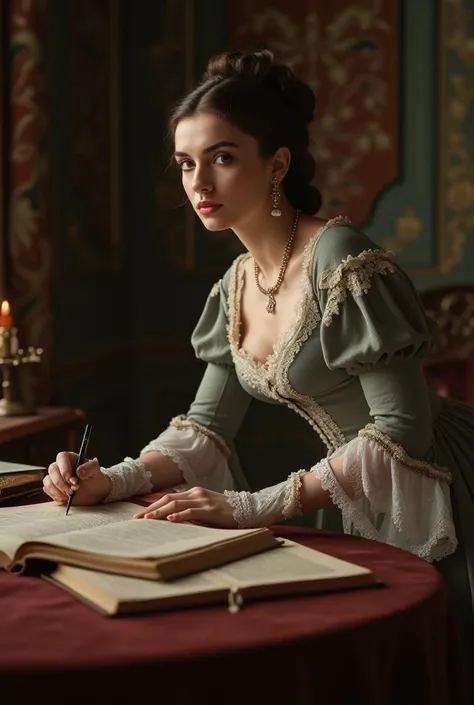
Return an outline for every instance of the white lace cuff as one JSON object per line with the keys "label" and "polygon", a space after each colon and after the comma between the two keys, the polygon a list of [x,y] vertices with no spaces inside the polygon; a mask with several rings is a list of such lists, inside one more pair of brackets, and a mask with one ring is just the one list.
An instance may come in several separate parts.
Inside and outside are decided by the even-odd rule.
{"label": "white lace cuff", "polygon": [[180,491],[198,486],[221,493],[234,487],[233,479],[228,464],[228,457],[230,452],[225,443],[218,435],[194,421],[180,417],[172,420],[169,427],[142,449],[141,454],[151,451],[157,451],[171,458],[178,466],[182,473],[184,482],[173,489]]}
{"label": "white lace cuff", "polygon": [[104,501],[107,503],[124,500],[137,495],[143,495],[151,492],[153,488],[151,480],[151,473],[145,468],[144,464],[127,456],[122,462],[109,468],[101,468],[102,472],[111,480],[111,489],[108,495]]}
{"label": "white lace cuff", "polygon": [[323,488],[329,492],[333,502],[341,509],[345,533],[358,533],[364,537],[396,546],[415,554],[429,562],[441,559],[455,551],[457,542],[452,515],[449,487],[449,474],[443,469],[424,461],[409,458],[403,449],[379,432],[381,438],[369,429],[332,454],[331,458],[343,455],[343,466],[342,475],[335,475],[327,458],[311,469],[318,473]]}
{"label": "white lace cuff", "polygon": [[301,476],[306,470],[300,470],[291,474],[287,480],[277,485],[252,493],[245,491],[240,492],[232,491],[224,491],[228,502],[232,509],[234,518],[239,528],[254,528],[277,524],[294,516],[301,515],[302,511],[300,498]]}

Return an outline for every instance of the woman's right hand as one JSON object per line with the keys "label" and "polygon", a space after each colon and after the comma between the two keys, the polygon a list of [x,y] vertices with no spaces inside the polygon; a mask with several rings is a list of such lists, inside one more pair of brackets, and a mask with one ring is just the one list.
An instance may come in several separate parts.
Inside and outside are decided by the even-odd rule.
{"label": "woman's right hand", "polygon": [[59,452],[55,461],[49,466],[47,475],[43,478],[43,490],[55,501],[62,504],[66,504],[71,492],[75,490],[74,499],[74,505],[94,505],[103,502],[111,491],[111,481],[101,470],[98,459],[86,460],[77,468],[76,477],[73,476],[73,469],[77,461],[78,455],[72,452]]}

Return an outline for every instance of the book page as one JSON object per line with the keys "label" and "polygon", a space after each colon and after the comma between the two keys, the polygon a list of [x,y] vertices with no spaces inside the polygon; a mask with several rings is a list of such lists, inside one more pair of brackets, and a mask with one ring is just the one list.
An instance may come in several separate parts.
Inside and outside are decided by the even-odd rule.
{"label": "book page", "polygon": [[65,515],[65,505],[60,505],[53,502],[47,502],[38,504],[16,507],[0,507],[0,550],[12,557],[18,546],[25,541],[32,540],[41,540],[50,535],[97,527],[105,524],[119,522],[132,518],[141,508],[137,505],[132,503],[124,502],[86,507],[72,505],[68,516]]}
{"label": "book page", "polygon": [[194,549],[209,546],[221,541],[234,539],[260,531],[260,529],[225,529],[211,528],[189,523],[173,523],[166,520],[134,519],[117,524],[79,531],[60,535],[48,536],[42,542],[62,547],[110,556],[141,558],[163,558]]}
{"label": "book page", "polygon": [[282,549],[275,551],[269,551],[254,555],[209,571],[226,586],[243,587],[263,584],[267,585],[306,580],[315,580],[327,578],[335,578],[371,572],[368,569],[346,562],[285,539]]}

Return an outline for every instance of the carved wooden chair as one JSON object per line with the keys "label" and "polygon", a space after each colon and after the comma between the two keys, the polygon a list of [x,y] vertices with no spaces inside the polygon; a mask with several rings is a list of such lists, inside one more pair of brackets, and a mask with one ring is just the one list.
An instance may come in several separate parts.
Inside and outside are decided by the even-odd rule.
{"label": "carved wooden chair", "polygon": [[451,285],[421,293],[421,300],[428,314],[436,320],[439,329],[438,338],[430,355],[425,361],[424,368],[429,384],[437,390],[440,395],[453,397],[474,404],[474,285]]}

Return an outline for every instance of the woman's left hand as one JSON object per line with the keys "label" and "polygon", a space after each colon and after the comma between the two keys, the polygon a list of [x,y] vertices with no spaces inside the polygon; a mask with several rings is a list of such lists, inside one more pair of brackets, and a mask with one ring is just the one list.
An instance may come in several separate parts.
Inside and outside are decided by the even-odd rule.
{"label": "woman's left hand", "polygon": [[167,494],[136,515],[135,518],[158,519],[164,519],[176,522],[195,522],[221,528],[237,528],[237,524],[233,516],[232,510],[225,495],[220,493],[198,487],[194,487],[186,491]]}

